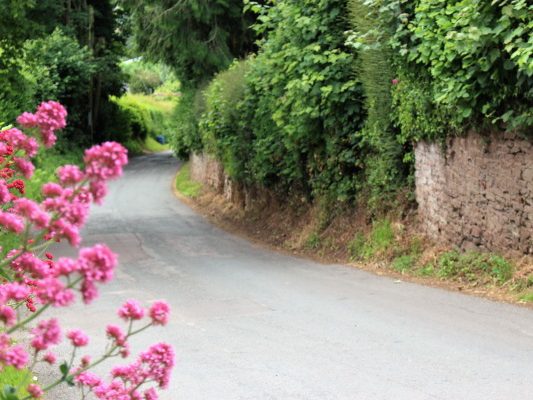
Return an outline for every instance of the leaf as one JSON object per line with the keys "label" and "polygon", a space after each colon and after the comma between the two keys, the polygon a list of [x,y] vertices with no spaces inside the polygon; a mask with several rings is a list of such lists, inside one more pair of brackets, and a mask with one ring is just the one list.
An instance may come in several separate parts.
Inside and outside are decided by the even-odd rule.
{"label": "leaf", "polygon": [[69,370],[67,362],[63,362],[59,367],[59,369],[62,375],[62,378],[65,379],[69,372]]}
{"label": "leaf", "polygon": [[16,393],[16,388],[10,385],[4,385],[2,393],[2,400],[19,400],[19,398],[17,394]]}

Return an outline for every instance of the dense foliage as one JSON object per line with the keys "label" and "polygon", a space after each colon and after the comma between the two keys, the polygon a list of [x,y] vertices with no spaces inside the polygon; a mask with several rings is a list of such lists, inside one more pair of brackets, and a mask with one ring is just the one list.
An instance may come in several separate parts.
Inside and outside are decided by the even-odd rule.
{"label": "dense foliage", "polygon": [[412,142],[423,139],[441,140],[472,128],[481,130],[512,129],[527,132],[532,127],[533,63],[532,6],[525,0],[495,1],[450,0],[445,2],[433,0],[308,0],[266,3],[246,2],[246,9],[259,13],[255,29],[259,38],[257,54],[237,63],[215,77],[205,90],[188,95],[179,116],[186,121],[187,133],[179,132],[173,144],[180,155],[202,148],[222,160],[229,175],[238,181],[339,200],[353,199],[359,193],[364,193],[372,207],[383,207],[402,188],[409,185],[413,166]]}
{"label": "dense foliage", "polygon": [[65,132],[70,143],[86,144],[103,140],[113,106],[108,99],[109,95],[119,95],[123,90],[123,77],[118,64],[125,38],[119,24],[120,19],[110,0],[100,1],[72,0],[64,3],[51,0],[33,1],[21,1],[1,0],[2,27],[0,33],[0,121],[10,121],[24,109],[35,107],[41,101],[51,98],[61,101],[68,107],[71,123]]}
{"label": "dense foliage", "polygon": [[344,45],[344,32],[347,28],[345,4],[341,1],[326,1],[311,0],[304,2],[282,2],[263,9],[256,29],[264,35],[258,54],[247,61],[235,64],[226,72],[220,73],[203,93],[206,109],[199,119],[199,128],[204,147],[222,159],[229,173],[236,179],[278,188],[287,191],[298,191],[311,195],[325,195],[332,193],[335,198],[346,199],[354,196],[362,161],[357,159],[359,142],[356,133],[361,127],[364,116],[362,88],[355,75],[353,54]]}
{"label": "dense foliage", "polygon": [[408,17],[407,27],[409,42],[400,44],[399,51],[407,57],[407,68],[414,72],[423,68],[431,77],[431,83],[428,88],[436,105],[450,111],[456,122],[478,125],[484,121],[510,128],[529,126],[533,125],[533,4],[526,0],[496,1],[479,1],[471,0],[449,1],[443,6],[442,1],[432,0],[416,1],[414,13]]}

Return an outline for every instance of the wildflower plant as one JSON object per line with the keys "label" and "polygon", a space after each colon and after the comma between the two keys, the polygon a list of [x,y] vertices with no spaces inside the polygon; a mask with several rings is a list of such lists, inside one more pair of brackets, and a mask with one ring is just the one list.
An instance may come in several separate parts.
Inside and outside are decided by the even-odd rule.
{"label": "wildflower plant", "polygon": [[[126,149],[118,143],[106,142],[85,151],[84,168],[73,165],[62,166],[57,171],[57,181],[42,184],[43,201],[37,202],[25,197],[25,180],[30,180],[35,169],[31,159],[36,156],[41,146],[52,147],[56,140],[56,131],[65,127],[67,112],[61,104],[53,101],[41,103],[35,113],[24,113],[17,118],[18,126],[0,131],[0,239],[9,233],[18,235],[20,245],[14,248],[0,249],[0,254],[5,254],[0,261],[0,369],[10,366],[31,371],[37,363],[60,364],[57,379],[46,387],[31,383],[26,389],[28,396],[19,397],[17,388],[7,385],[0,389],[0,399],[13,400],[39,399],[48,391],[61,384],[79,387],[81,398],[85,399],[91,393],[99,399],[114,400],[152,400],[158,398],[156,389],[167,388],[174,363],[173,348],[164,342],[156,344],[140,354],[135,362],[112,368],[110,380],[106,381],[89,370],[112,357],[128,357],[131,337],[152,326],[167,325],[170,309],[165,301],[155,301],[147,311],[136,300],[128,300],[118,311],[118,316],[125,321],[125,329],[117,325],[108,325],[105,332],[109,342],[103,354],[95,358],[85,355],[78,359],[78,354],[89,342],[89,337],[79,329],[69,330],[66,335],[72,349],[70,358],[60,363],[52,348],[64,340],[62,330],[56,318],[42,319],[43,312],[72,305],[78,292],[85,305],[90,303],[98,296],[98,285],[111,281],[117,264],[117,256],[104,243],[79,249],[77,258],[56,258],[48,249],[53,243],[65,241],[75,248],[81,244],[80,229],[85,224],[91,203],[101,204],[107,192],[107,182],[120,176],[128,160]],[[12,339],[18,331],[17,338],[27,339],[29,345],[18,344]]]}

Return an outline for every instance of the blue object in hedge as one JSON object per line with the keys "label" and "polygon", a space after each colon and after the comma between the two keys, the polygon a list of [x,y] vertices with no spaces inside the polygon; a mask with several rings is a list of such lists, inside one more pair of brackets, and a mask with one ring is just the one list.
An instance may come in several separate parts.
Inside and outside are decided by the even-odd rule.
{"label": "blue object in hedge", "polygon": [[156,141],[161,144],[165,144],[166,143],[166,139],[165,136],[161,135],[157,135],[156,137]]}

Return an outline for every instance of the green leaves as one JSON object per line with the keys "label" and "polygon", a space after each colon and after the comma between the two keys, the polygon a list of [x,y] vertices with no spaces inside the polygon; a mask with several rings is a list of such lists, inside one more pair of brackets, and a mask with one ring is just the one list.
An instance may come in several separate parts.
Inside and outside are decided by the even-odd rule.
{"label": "green leaves", "polygon": [[457,124],[480,124],[484,121],[503,121],[506,128],[522,128],[533,125],[530,110],[533,104],[533,25],[532,20],[533,6],[524,0],[515,0],[487,3],[474,0],[457,0],[444,3],[439,0],[422,0],[417,2],[409,25],[410,41],[406,46],[411,48],[406,67],[414,73],[422,74],[427,71],[433,79],[428,88],[437,107],[458,109],[453,118]]}

